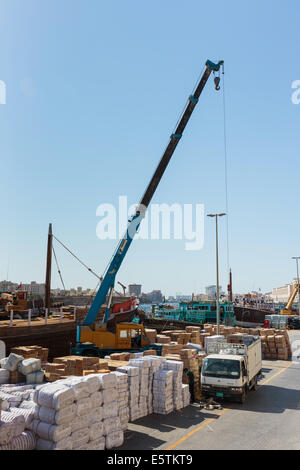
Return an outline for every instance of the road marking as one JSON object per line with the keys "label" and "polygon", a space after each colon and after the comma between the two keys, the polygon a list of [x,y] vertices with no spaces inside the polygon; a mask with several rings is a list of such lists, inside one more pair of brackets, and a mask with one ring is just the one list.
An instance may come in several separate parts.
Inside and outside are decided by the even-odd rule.
{"label": "road marking", "polygon": [[[211,423],[218,417],[231,409],[229,408],[224,408],[220,413],[216,414],[214,418],[212,418],[207,421],[206,421],[200,426],[189,433],[167,448],[164,450],[171,450],[173,449],[203,428]],[[266,384],[274,378],[279,375],[287,369],[294,363],[292,361],[290,364],[283,368],[281,370],[274,374],[263,382],[260,386],[262,386]]]}
{"label": "road marking", "polygon": [[210,419],[202,424],[202,425],[195,429],[179,440],[172,445],[167,448],[166,450],[171,450],[178,446],[179,444],[183,442],[190,437],[203,428],[214,421],[218,416],[220,416],[230,409],[229,408],[225,408],[227,409],[224,409],[219,413],[215,415],[215,417]]}
{"label": "road marking", "polygon": [[282,368],[282,369],[277,372],[260,384],[262,386],[266,384],[274,378],[279,375],[287,369],[294,363],[292,362],[291,362],[286,366]]}

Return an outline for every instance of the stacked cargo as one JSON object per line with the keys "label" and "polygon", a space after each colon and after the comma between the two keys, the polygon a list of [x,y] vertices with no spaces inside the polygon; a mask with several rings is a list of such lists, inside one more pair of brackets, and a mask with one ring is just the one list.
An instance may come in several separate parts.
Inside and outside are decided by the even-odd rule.
{"label": "stacked cargo", "polygon": [[129,364],[130,366],[137,367],[139,372],[139,403],[138,401],[139,409],[139,416],[142,417],[146,416],[148,413],[148,403],[150,390],[149,383],[149,378],[151,363],[151,359],[147,357],[142,357],[134,359],[130,359]]}
{"label": "stacked cargo", "polygon": [[128,405],[129,399],[129,395],[128,386],[129,388],[128,380],[128,376],[129,375],[116,371],[111,373],[116,376],[117,382],[117,396],[118,412],[118,416],[120,420],[121,427],[123,431],[127,429],[129,420],[129,409]]}
{"label": "stacked cargo", "polygon": [[128,398],[129,416],[129,420],[132,422],[140,418],[139,395],[139,370],[137,367],[129,366],[122,366],[117,368],[117,372],[124,373],[122,374],[127,374],[128,378]]}
{"label": "stacked cargo", "polygon": [[34,413],[33,408],[29,409],[12,408],[8,411],[2,411],[0,421],[0,450],[33,450],[36,445],[35,433],[30,430]]}
{"label": "stacked cargo", "polygon": [[185,407],[189,405],[190,403],[190,396],[189,385],[185,384],[182,384],[182,391],[183,407]]}
{"label": "stacked cargo", "polygon": [[173,373],[173,404],[174,410],[179,410],[183,408],[182,386],[183,372],[183,362],[174,361],[170,360],[166,360],[163,365],[164,370],[171,370]]}
{"label": "stacked cargo", "polygon": [[173,370],[160,370],[154,373],[153,388],[153,407],[154,413],[161,414],[168,414],[173,411]]}
{"label": "stacked cargo", "polygon": [[146,328],[145,331],[147,337],[151,344],[158,342],[157,339],[157,330],[153,329],[150,329]]}
{"label": "stacked cargo", "polygon": [[115,374],[96,374],[83,377],[73,377],[38,387],[33,398],[36,404],[35,417],[32,428],[38,437],[36,449],[41,450],[102,450],[106,448],[110,449],[122,445],[124,437],[118,412],[117,395],[117,380]]}
{"label": "stacked cargo", "polygon": [[166,344],[171,342],[171,338],[169,336],[165,335],[160,334],[162,335],[157,335],[156,338],[156,342],[159,344]]}
{"label": "stacked cargo", "polygon": [[42,363],[47,361],[48,359],[48,352],[49,352],[48,348],[43,348],[39,346],[35,345],[33,346],[20,346],[11,348],[10,352],[15,354],[20,355],[25,359],[34,358],[40,359]]}
{"label": "stacked cargo", "polygon": [[44,365],[45,373],[47,381],[52,382],[70,376],[84,376],[95,373],[100,372],[108,369],[108,362],[101,360],[97,357],[66,356],[67,357],[63,357],[55,358],[53,363],[48,363]]}
{"label": "stacked cargo", "polygon": [[36,358],[31,358],[25,359],[21,356],[11,352],[7,358],[3,358],[0,362],[2,368],[9,372],[7,373],[1,372],[2,379],[1,380],[2,384],[5,374],[7,378],[7,382],[14,384],[22,383],[33,384],[42,383],[44,379],[44,371],[41,370],[41,360]]}

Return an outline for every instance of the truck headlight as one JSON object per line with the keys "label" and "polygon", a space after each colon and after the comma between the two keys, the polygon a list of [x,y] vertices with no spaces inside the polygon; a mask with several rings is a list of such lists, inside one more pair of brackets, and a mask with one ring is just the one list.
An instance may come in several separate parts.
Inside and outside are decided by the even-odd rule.
{"label": "truck headlight", "polygon": [[231,390],[235,392],[241,392],[244,390],[240,387],[232,387]]}
{"label": "truck headlight", "polygon": [[202,383],[201,388],[204,389],[210,389],[210,385],[204,385],[206,384],[203,385]]}

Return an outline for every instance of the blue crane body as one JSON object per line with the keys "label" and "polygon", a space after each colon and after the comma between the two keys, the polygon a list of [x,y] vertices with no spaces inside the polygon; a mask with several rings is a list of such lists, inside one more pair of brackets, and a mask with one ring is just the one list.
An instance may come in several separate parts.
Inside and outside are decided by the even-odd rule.
{"label": "blue crane body", "polygon": [[[106,303],[108,293],[108,300],[102,326],[106,328],[107,322],[109,317],[113,291],[115,283],[116,276],[137,231],[154,194],[159,183],[172,156],[182,136],[184,130],[204,88],[211,73],[219,72],[223,62],[214,63],[207,60],[205,70],[193,93],[189,98],[178,124],[174,132],[170,137],[170,140],[165,150],[153,176],[137,208],[135,213],[129,221],[126,233],[119,243],[103,278],[98,291],[82,324],[78,324],[77,331],[77,342],[80,343],[81,339],[80,337],[81,327],[92,326],[96,319],[102,305]],[[220,77],[215,77],[215,82],[216,90],[219,90]]]}

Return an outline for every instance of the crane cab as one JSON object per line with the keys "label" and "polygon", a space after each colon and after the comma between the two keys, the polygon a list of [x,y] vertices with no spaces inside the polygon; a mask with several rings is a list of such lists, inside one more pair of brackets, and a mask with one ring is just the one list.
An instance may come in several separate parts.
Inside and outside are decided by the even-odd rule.
{"label": "crane cab", "polygon": [[88,355],[92,353],[97,356],[101,356],[120,351],[126,352],[141,350],[148,346],[150,342],[146,336],[144,326],[140,324],[123,322],[125,323],[117,323],[115,332],[108,331],[106,328],[95,328],[93,331],[90,327],[86,326],[81,327],[80,336],[80,342],[74,349],[73,353],[83,355]]}

